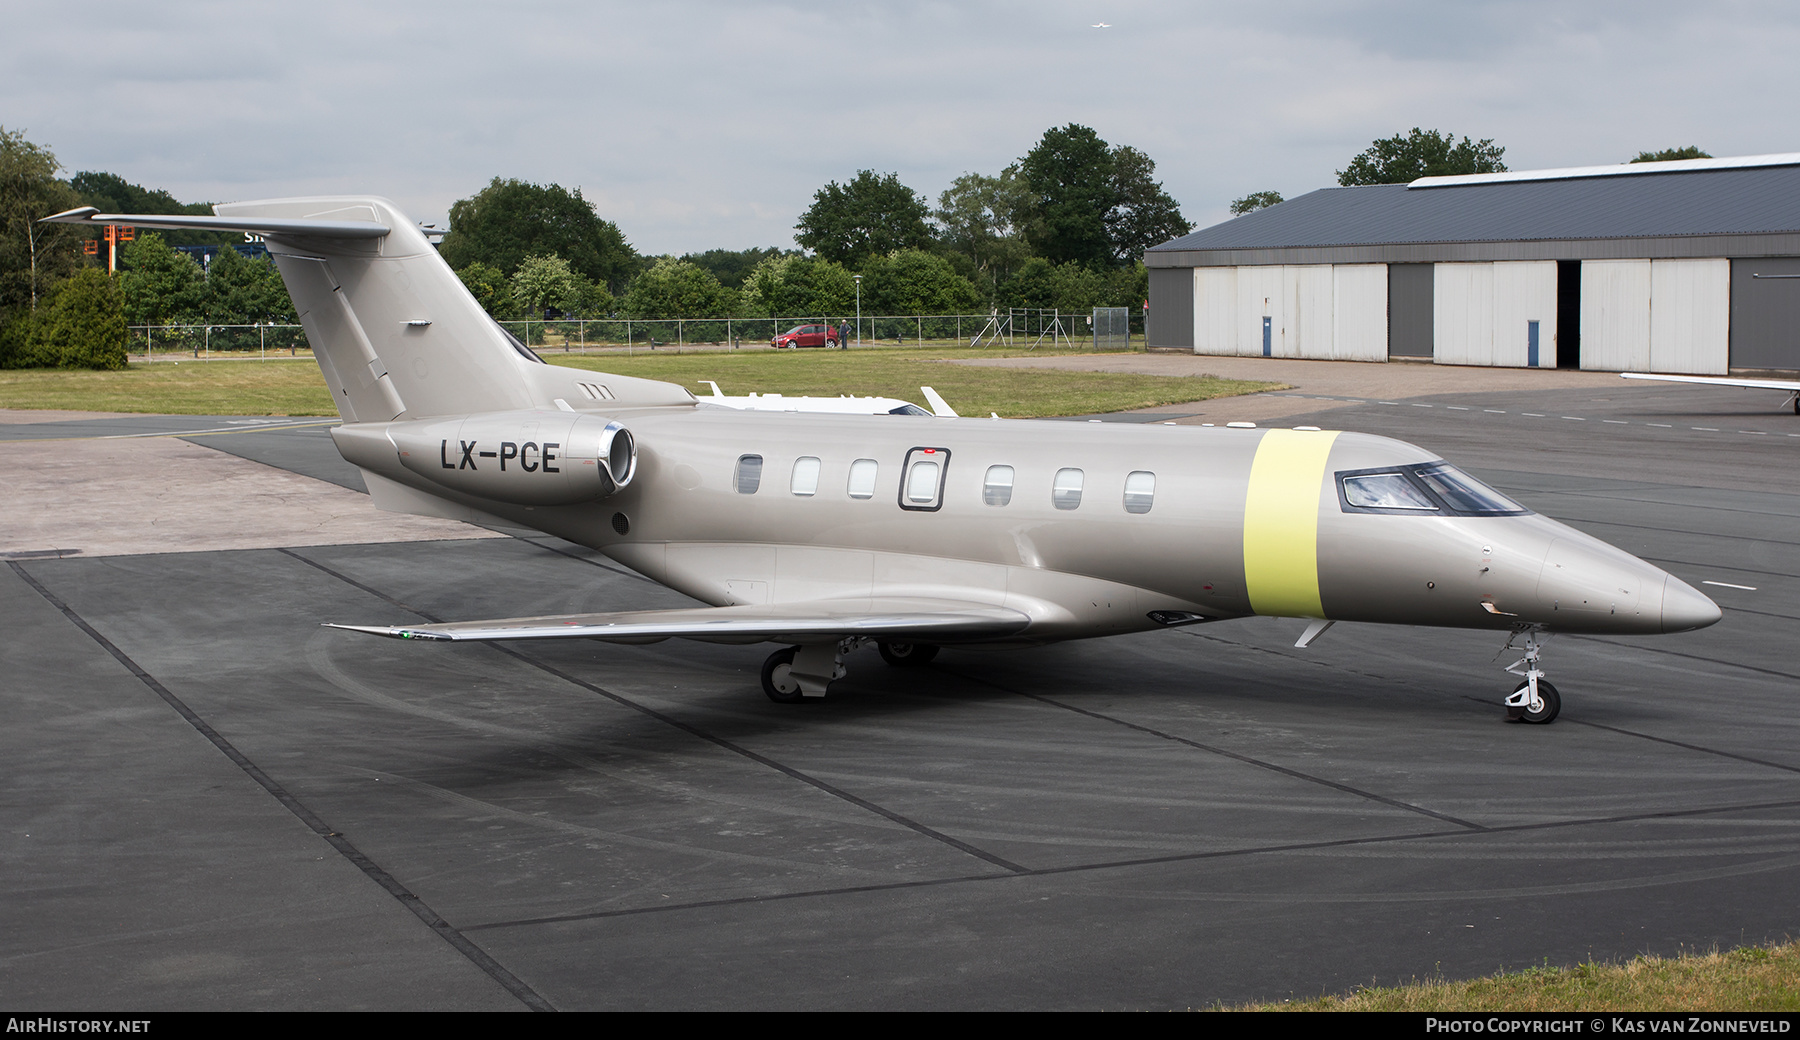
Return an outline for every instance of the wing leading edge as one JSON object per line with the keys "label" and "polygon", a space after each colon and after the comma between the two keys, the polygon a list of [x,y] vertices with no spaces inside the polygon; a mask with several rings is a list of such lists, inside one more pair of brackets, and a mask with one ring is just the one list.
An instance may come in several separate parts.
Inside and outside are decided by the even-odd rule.
{"label": "wing leading edge", "polygon": [[646,643],[675,637],[722,643],[752,643],[766,640],[804,642],[844,636],[901,637],[916,641],[958,642],[1006,637],[1022,630],[1031,622],[1027,614],[1007,608],[954,600],[881,598],[774,605],[744,605],[514,618],[403,626],[326,625],[330,627],[393,638],[438,641],[498,641],[567,638],[582,638],[625,643]]}

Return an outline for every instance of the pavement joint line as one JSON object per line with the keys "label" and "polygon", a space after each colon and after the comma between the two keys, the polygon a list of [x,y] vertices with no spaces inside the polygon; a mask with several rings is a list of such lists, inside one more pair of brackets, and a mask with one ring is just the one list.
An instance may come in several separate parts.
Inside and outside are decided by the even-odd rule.
{"label": "pavement joint line", "polygon": [[[973,676],[950,669],[944,669],[962,679],[990,687],[1012,695],[1034,700],[1068,711],[1254,766],[1333,789],[1337,791],[1450,823],[1475,831],[1487,830],[1482,825],[1317,776],[1099,712],[1066,703],[1052,698],[1015,689],[991,680]],[[1228,640],[1220,640],[1246,649],[1259,650],[1263,648]]]}
{"label": "pavement joint line", "polygon": [[1724,610],[1734,613],[1742,613],[1800,622],[1800,615],[1791,615],[1734,606],[1724,606]]}
{"label": "pavement joint line", "polygon": [[[1645,556],[1640,558],[1652,563],[1677,565],[1697,568],[1710,568],[1715,571],[1724,571],[1784,578],[1800,578],[1800,575],[1784,572],[1714,563],[1701,563],[1680,559]],[[1765,541],[1744,536],[1721,536],[1751,541]],[[1795,543],[1773,543],[1791,545]]]}
{"label": "pavement joint line", "polygon": [[[1681,748],[1709,755],[1726,758],[1791,773],[1800,773],[1800,766],[1794,766],[1656,735],[1562,715],[1561,721]],[[1493,703],[1470,695],[1469,699]],[[1743,808],[1756,808],[1765,806],[1747,806]]]}
{"label": "pavement joint line", "polygon": [[985,874],[747,896],[490,922],[468,926],[467,931],[496,930],[763,903],[1043,877],[1202,861],[1463,837],[1514,834],[1536,831],[1670,819],[1683,819],[1731,813],[1800,807],[1800,800],[1786,799],[1774,801],[1647,811],[1599,817],[1500,825],[1473,832],[1465,830],[1429,831],[1170,854],[1033,869],[1021,874]]}
{"label": "pavement joint line", "polygon": [[[1564,517],[1552,517],[1566,524],[1584,524],[1688,535],[1725,540],[1746,541],[1777,545],[1796,545],[1800,542],[1753,535],[1734,534],[1710,531],[1695,531],[1678,528],[1585,518]],[[1787,577],[1800,577],[1773,571],[1754,571]],[[1690,563],[1691,566],[1720,566],[1724,565]],[[1656,563],[1659,558],[1639,557]],[[1747,568],[1723,567],[1732,570],[1747,570]],[[1685,563],[1687,561],[1668,561]]]}
{"label": "pavement joint line", "polygon": [[[1780,671],[1747,664],[1741,662],[1665,649],[1660,647],[1644,646],[1589,635],[1568,634],[1564,638],[1660,654],[1774,676],[1796,680],[1800,680],[1800,674]],[[1781,766],[1774,763],[1765,763],[1788,771],[1800,772],[1800,767]],[[1718,754],[1730,755],[1724,751]]]}
{"label": "pavement joint line", "polygon": [[556,1011],[554,1006],[440,916],[416,894],[330,826],[288,790],[261,769],[182,700],[16,562],[8,561],[10,569],[166,704],[240,770],[309,829],[329,843],[336,852],[519,1001],[535,1011]]}
{"label": "pavement joint line", "polygon": [[[1030,869],[1007,860],[783,763],[563,671],[555,666],[528,656],[503,643],[487,642],[485,646],[527,665],[777,772],[924,836],[1015,874],[1029,873]],[[399,600],[290,549],[277,550],[383,601],[436,623],[442,623],[442,619]]]}
{"label": "pavement joint line", "polygon": [[489,528],[500,533],[504,533],[517,540],[544,550],[624,577],[629,578],[660,588],[668,588],[633,571],[578,555],[569,551],[539,542],[530,537],[496,528]]}

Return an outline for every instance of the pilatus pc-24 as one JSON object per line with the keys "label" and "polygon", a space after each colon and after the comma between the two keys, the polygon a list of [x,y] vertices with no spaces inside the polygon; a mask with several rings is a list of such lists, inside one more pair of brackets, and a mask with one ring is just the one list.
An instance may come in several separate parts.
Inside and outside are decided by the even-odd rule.
{"label": "pilatus pc-24", "polygon": [[1700,628],[1720,619],[1718,606],[1686,583],[1610,545],[1525,509],[1420,448],[1384,437],[1315,430],[1208,428],[702,409],[688,391],[672,384],[548,365],[490,321],[415,224],[384,199],[341,197],[220,204],[214,217],[107,215],[81,208],[48,220],[242,231],[262,236],[275,259],[344,421],[332,435],[381,508],[536,529],[589,547],[708,606],[418,625],[337,627],[408,640],[483,641],[577,638],[636,644],[677,637],[723,643],[780,643],[761,669],[764,692],[778,702],[823,696],[851,651],[872,640],[892,665],[928,662],[940,646],[1012,647],[1265,615],[1308,619],[1303,646],[1336,620],[1496,630],[1523,648],[1508,716],[1535,723],[1554,720],[1561,701],[1540,667],[1539,636],[1549,632],[1656,634]]}

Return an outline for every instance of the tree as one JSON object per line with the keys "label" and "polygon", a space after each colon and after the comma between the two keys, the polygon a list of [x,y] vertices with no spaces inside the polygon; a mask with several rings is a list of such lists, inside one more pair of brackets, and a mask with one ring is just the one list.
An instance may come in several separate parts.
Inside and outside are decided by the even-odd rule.
{"label": "tree", "polygon": [[1279,204],[1285,201],[1280,192],[1271,190],[1269,191],[1255,192],[1233,201],[1230,205],[1230,212],[1235,216],[1240,216]]}
{"label": "tree", "polygon": [[1453,135],[1415,128],[1408,134],[1372,142],[1372,146],[1354,158],[1345,170],[1338,171],[1339,185],[1348,186],[1406,183],[1421,177],[1460,175],[1507,171],[1502,158],[1505,149],[1489,139],[1473,142],[1465,136],[1458,143]]}
{"label": "tree", "polygon": [[1115,254],[1106,217],[1121,200],[1113,171],[1113,156],[1107,144],[1090,128],[1071,123],[1065,128],[1046,130],[1038,144],[1018,164],[1027,186],[1038,200],[1035,217],[1027,233],[1034,252],[1054,263],[1077,262],[1096,267],[1110,264]]}
{"label": "tree", "polygon": [[722,286],[711,273],[691,263],[670,257],[661,257],[650,269],[633,280],[622,299],[623,309],[633,317],[656,319],[725,317],[731,309],[736,294]]}
{"label": "tree", "polygon": [[199,265],[188,255],[171,249],[157,233],[151,232],[138,237],[124,248],[121,259],[124,269],[119,278],[125,314],[131,324],[177,324],[195,321],[201,317],[206,297],[206,281]]}
{"label": "tree", "polygon": [[529,314],[537,315],[549,307],[566,313],[580,310],[589,289],[562,257],[533,255],[524,258],[510,280],[511,297]]}
{"label": "tree", "polygon": [[86,267],[63,280],[52,297],[34,313],[26,313],[0,333],[0,367],[41,367],[119,369],[126,367],[125,340],[127,333],[120,296],[113,279],[97,268]]}
{"label": "tree", "polygon": [[978,174],[963,174],[940,196],[939,207],[932,215],[939,227],[938,242],[949,254],[966,260],[965,271],[985,294],[991,296],[999,284],[1011,277],[1016,268],[1032,254],[1023,229],[1040,201],[1029,191],[1015,163],[993,178]]}
{"label": "tree", "polygon": [[1631,164],[1650,162],[1659,162],[1681,160],[1714,158],[1693,144],[1685,147],[1665,149],[1655,152],[1643,151],[1630,161]]}
{"label": "tree", "polygon": [[847,313],[855,307],[856,287],[852,274],[840,264],[823,258],[781,254],[765,259],[745,278],[739,302],[739,313],[747,317],[818,316]]}
{"label": "tree", "polygon": [[510,286],[504,273],[497,267],[475,260],[457,270],[458,277],[483,309],[491,316],[511,315],[514,307]]}
{"label": "tree", "polygon": [[1110,153],[1115,204],[1106,216],[1107,233],[1111,244],[1113,266],[1127,266],[1140,259],[1147,248],[1189,233],[1194,226],[1183,217],[1177,204],[1154,178],[1155,163],[1146,155],[1131,146],[1120,145]]}
{"label": "tree", "polygon": [[571,193],[554,183],[546,186],[495,177],[489,186],[474,196],[454,203],[450,213],[451,229],[442,242],[439,253],[457,271],[476,261],[510,274],[530,255],[562,256],[581,277],[616,288],[623,285],[639,267],[637,255],[615,224],[600,218],[578,189]]}
{"label": "tree", "polygon": [[[212,206],[206,203],[183,204],[165,190],[147,188],[128,182],[118,174],[96,171],[81,171],[70,178],[69,184],[80,197],[80,204],[94,206],[106,213],[185,215],[213,215]],[[172,245],[227,245],[242,241],[241,233],[191,230],[162,231],[165,241]]]}
{"label": "tree", "polygon": [[26,140],[21,133],[0,129],[0,312],[35,309],[50,287],[82,266],[81,230],[73,225],[40,223],[40,218],[80,205],[73,191],[54,176],[60,167],[53,153]]}
{"label": "tree", "polygon": [[906,249],[870,259],[863,267],[863,310],[865,314],[921,315],[969,313],[981,306],[982,296],[968,280],[957,273],[943,256],[918,249]]}
{"label": "tree", "polygon": [[274,264],[267,258],[246,258],[230,245],[219,248],[206,269],[204,311],[207,323],[225,325],[256,324],[266,322],[290,324],[295,322],[294,308]]}
{"label": "tree", "polygon": [[831,182],[816,192],[813,203],[796,225],[796,242],[822,257],[856,270],[870,257],[901,249],[926,249],[934,242],[926,220],[928,209],[924,198],[899,182],[895,173],[878,176],[869,170],[861,170],[854,179],[843,185]]}
{"label": "tree", "polygon": [[709,271],[727,288],[741,288],[746,278],[759,264],[770,258],[785,255],[798,255],[797,251],[789,250],[785,251],[775,247],[763,248],[751,248],[742,250],[712,249],[699,254],[690,253],[679,258]]}
{"label": "tree", "polygon": [[112,277],[99,269],[89,267],[76,272],[60,285],[47,315],[42,316],[39,356],[44,363],[66,368],[123,369],[126,365],[125,341],[127,332],[120,295]]}

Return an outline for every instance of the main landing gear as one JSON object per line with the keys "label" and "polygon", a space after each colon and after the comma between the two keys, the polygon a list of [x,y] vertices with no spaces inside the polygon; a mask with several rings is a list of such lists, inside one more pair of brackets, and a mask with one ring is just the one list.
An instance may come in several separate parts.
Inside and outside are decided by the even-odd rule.
{"label": "main landing gear", "polygon": [[[761,672],[761,683],[766,696],[778,703],[799,703],[805,700],[824,697],[831,682],[848,674],[843,662],[844,657],[871,640],[866,637],[845,637],[832,643],[814,644],[787,647],[774,652],[765,660]],[[890,665],[900,667],[917,667],[928,663],[938,654],[939,646],[930,644],[881,641],[877,643],[881,657]]]}
{"label": "main landing gear", "polygon": [[1514,647],[1514,642],[1522,633],[1525,637],[1524,657],[1505,668],[1508,672],[1525,678],[1505,700],[1509,722],[1547,724],[1555,720],[1560,711],[1560,696],[1555,687],[1542,677],[1546,674],[1540,669],[1541,645],[1536,627],[1522,626],[1514,630],[1502,652]]}

